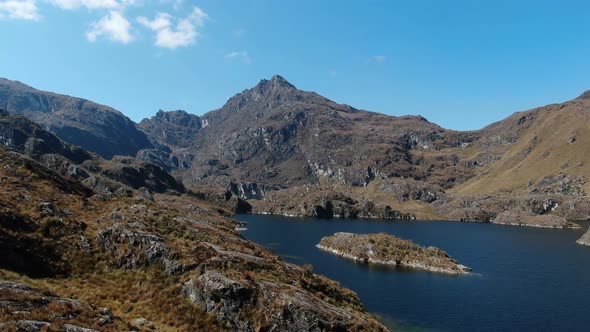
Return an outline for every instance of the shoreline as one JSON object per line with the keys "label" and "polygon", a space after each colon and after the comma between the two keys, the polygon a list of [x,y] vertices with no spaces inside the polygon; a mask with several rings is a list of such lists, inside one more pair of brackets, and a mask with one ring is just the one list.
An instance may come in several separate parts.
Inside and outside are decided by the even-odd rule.
{"label": "shoreline", "polygon": [[407,263],[401,261],[399,265],[396,261],[388,261],[378,260],[371,258],[366,260],[356,256],[349,254],[343,252],[333,248],[319,244],[316,245],[317,248],[341,257],[360,263],[367,263],[379,265],[396,266],[410,268],[418,270],[424,270],[429,272],[445,274],[450,275],[462,275],[471,273],[470,268],[461,264],[457,264],[458,270],[447,269],[435,267],[421,263],[417,262],[413,263]]}
{"label": "shoreline", "polygon": [[490,224],[506,226],[514,226],[523,227],[540,228],[564,230],[577,230],[583,227],[572,221],[566,220],[572,226],[565,225],[547,225],[537,224],[515,223],[504,223],[491,221],[471,220],[462,220],[440,219],[420,219],[416,218],[412,219],[391,219],[376,217],[362,217],[350,218],[340,215],[335,215],[331,218],[320,218],[313,216],[306,216],[297,214],[281,213],[274,213],[266,211],[261,211],[263,212],[247,213],[245,214],[279,216],[293,218],[312,218],[320,220],[338,219],[341,220],[345,219],[358,220],[378,220],[376,219],[391,221],[425,222],[453,222],[483,224]]}

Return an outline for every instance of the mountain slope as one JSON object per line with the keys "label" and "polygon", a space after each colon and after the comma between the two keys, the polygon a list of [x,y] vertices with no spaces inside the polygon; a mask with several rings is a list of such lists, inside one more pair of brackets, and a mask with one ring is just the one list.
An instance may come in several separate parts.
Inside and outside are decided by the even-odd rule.
{"label": "mountain slope", "polygon": [[152,147],[145,134],[137,129],[135,123],[121,113],[107,106],[102,105],[83,99],[38,90],[19,82],[0,78],[0,107],[13,114],[21,114],[38,123],[65,141],[80,146],[85,149],[97,153],[103,157],[109,159],[116,155],[135,155],[140,149]]}
{"label": "mountain slope", "polygon": [[124,191],[131,188],[138,189],[143,187],[154,192],[176,191],[185,192],[184,186],[172,176],[157,166],[149,163],[136,161],[132,158],[118,157],[108,161],[79,147],[68,144],[23,116],[19,115],[12,115],[0,109],[0,145],[11,150],[25,155],[42,163],[47,167],[68,177],[81,181],[87,186],[97,191],[107,194]]}
{"label": "mountain slope", "polygon": [[[590,145],[590,98],[587,97],[590,93],[586,93],[571,101],[546,106],[514,114],[506,119],[482,129],[482,138],[477,144],[480,150],[496,155],[498,160],[492,163],[476,176],[457,188],[457,192],[466,194],[483,193],[500,193],[523,194],[538,192],[563,192],[569,194],[582,196],[590,191],[590,185],[587,181],[590,177],[590,156],[587,152]],[[559,184],[559,188],[551,187]]]}

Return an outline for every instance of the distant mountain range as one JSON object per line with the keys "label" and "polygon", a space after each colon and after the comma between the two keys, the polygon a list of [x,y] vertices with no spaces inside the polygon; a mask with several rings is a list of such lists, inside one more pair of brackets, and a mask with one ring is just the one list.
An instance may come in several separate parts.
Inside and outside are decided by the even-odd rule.
{"label": "distant mountain range", "polygon": [[518,223],[527,224],[531,216],[550,215],[571,219],[586,219],[590,214],[590,205],[585,198],[590,186],[590,155],[584,152],[590,141],[590,91],[573,100],[518,113],[477,131],[462,132],[444,129],[419,116],[392,116],[360,110],[334,102],[315,93],[299,90],[282,77],[276,76],[230,98],[222,108],[199,117],[180,110],[168,112],[162,111],[136,124],[114,109],[81,99],[40,91],[14,81],[0,79],[0,108],[26,116],[66,141],[97,153],[107,159],[119,154],[158,165],[182,180],[186,186],[222,188],[251,201],[255,211],[298,215],[349,216],[385,215],[366,208],[366,203],[400,212],[394,216],[412,215],[418,218],[445,218],[490,221],[502,219],[501,213],[510,210],[518,215]]}

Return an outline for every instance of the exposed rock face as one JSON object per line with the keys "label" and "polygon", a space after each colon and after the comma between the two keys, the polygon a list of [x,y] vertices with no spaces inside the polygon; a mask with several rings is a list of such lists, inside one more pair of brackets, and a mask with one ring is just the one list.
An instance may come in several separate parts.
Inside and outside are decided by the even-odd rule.
{"label": "exposed rock face", "polygon": [[232,329],[244,331],[254,331],[250,323],[238,317],[242,308],[254,305],[253,289],[243,285],[239,282],[228,278],[222,274],[216,271],[209,271],[196,279],[187,281],[182,288],[183,295],[187,296],[192,302],[198,305],[205,311],[215,314],[219,321],[226,322]]}
{"label": "exposed rock face", "polygon": [[590,246],[590,227],[589,230],[576,242],[579,244],[583,245]]}
{"label": "exposed rock face", "polygon": [[188,152],[184,149],[180,150],[178,149],[173,152],[167,148],[163,147],[160,149],[143,149],[139,151],[135,157],[137,160],[151,163],[159,166],[168,172],[175,170],[181,170],[190,168],[194,155]]}
{"label": "exposed rock face", "polygon": [[183,193],[185,189],[182,183],[175,178],[160,167],[150,163],[146,163],[137,162],[131,158],[118,157],[113,159],[113,163],[115,167],[106,167],[102,170],[101,174],[116,181],[124,183],[133,188],[147,187],[156,192],[164,192],[167,190],[172,190]]}
{"label": "exposed rock face", "polygon": [[444,196],[444,190],[440,187],[435,185],[431,185],[422,181],[409,180],[401,181],[393,179],[389,179],[384,181],[379,185],[379,189],[387,193],[394,195],[395,198],[400,201],[406,201],[411,200],[420,201],[428,203],[432,203]]}
{"label": "exposed rock face", "polygon": [[47,331],[88,332],[102,330],[113,330],[129,328],[127,324],[106,309],[97,308],[77,300],[58,296],[49,292],[14,282],[0,280],[0,331]]}
{"label": "exposed rock face", "polygon": [[231,279],[216,271],[209,271],[195,279],[190,280],[184,284],[182,291],[192,302],[198,305],[205,311],[213,314],[230,329],[242,331],[258,331],[257,321],[243,317],[241,308],[264,308],[263,316],[258,319],[264,321],[264,330],[273,331],[339,331],[363,329],[372,330],[370,329],[383,330],[379,327],[370,327],[353,326],[352,321],[359,318],[326,302],[313,297],[287,284],[270,282],[238,281]]}
{"label": "exposed rock face", "polygon": [[185,148],[191,145],[195,136],[201,127],[201,121],[199,117],[181,110],[171,111],[167,112],[160,110],[151,118],[142,120],[137,126],[145,133],[146,133],[154,145],[163,144],[170,147],[176,147]]}
{"label": "exposed rock face", "polygon": [[229,187],[229,191],[233,194],[243,199],[256,199],[258,200],[264,198],[265,194],[265,190],[264,186],[260,186],[256,183],[241,183],[231,182]]}
{"label": "exposed rock face", "polygon": [[333,235],[322,238],[317,247],[321,249],[340,256],[361,262],[385,265],[392,265],[415,268],[435,272],[450,274],[461,274],[468,273],[471,269],[458,263],[450,257],[447,253],[440,249],[435,247],[422,247],[410,241],[397,238],[391,235],[385,233],[373,234],[362,234],[344,233],[340,232]]}
{"label": "exposed rock face", "polygon": [[167,247],[163,238],[153,234],[146,232],[146,226],[137,222],[128,224],[118,223],[111,227],[105,229],[100,232],[97,237],[97,241],[109,255],[117,268],[134,269],[159,264],[163,265],[167,273],[172,274],[177,273],[180,268],[180,263],[171,258],[173,256],[171,252]]}
{"label": "exposed rock face", "polygon": [[116,110],[87,100],[38,90],[19,82],[0,78],[0,107],[13,114],[20,114],[42,125],[65,141],[82,147],[87,150],[95,152],[108,159],[115,155],[135,155],[140,149],[152,147],[145,134],[137,129],[135,123]]}

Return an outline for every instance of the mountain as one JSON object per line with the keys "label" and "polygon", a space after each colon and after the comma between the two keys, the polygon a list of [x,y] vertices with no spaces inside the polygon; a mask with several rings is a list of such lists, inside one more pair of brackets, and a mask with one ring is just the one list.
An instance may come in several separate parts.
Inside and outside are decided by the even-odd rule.
{"label": "mountain", "polygon": [[0,107],[11,113],[23,115],[39,124],[65,141],[79,146],[85,149],[96,153],[107,159],[111,158],[115,155],[135,155],[140,149],[148,148],[152,146],[145,134],[138,130],[135,123],[115,109],[83,99],[38,90],[17,81],[0,78]]}
{"label": "mountain", "polygon": [[[189,171],[180,173],[186,182],[223,186],[236,182],[241,184],[256,183],[274,189],[287,188],[293,186],[319,183],[321,177],[331,177],[344,184],[355,186],[363,186],[377,177],[399,177],[421,179],[429,177],[438,177],[436,181],[441,184],[456,181],[438,172],[440,160],[436,161],[410,154],[410,150],[438,149],[457,146],[474,139],[472,134],[446,130],[418,116],[395,117],[356,109],[349,106],[336,103],[315,93],[299,90],[280,76],[275,76],[270,80],[263,80],[256,86],[234,96],[220,109],[208,113],[200,118],[200,126],[196,125],[197,121],[189,129],[194,135],[191,143],[178,146],[189,150],[194,157]],[[151,138],[160,143],[170,147],[169,130],[160,128],[148,131]],[[160,112],[154,119],[142,121],[142,129],[165,117]],[[174,133],[183,132],[175,126]]]}

